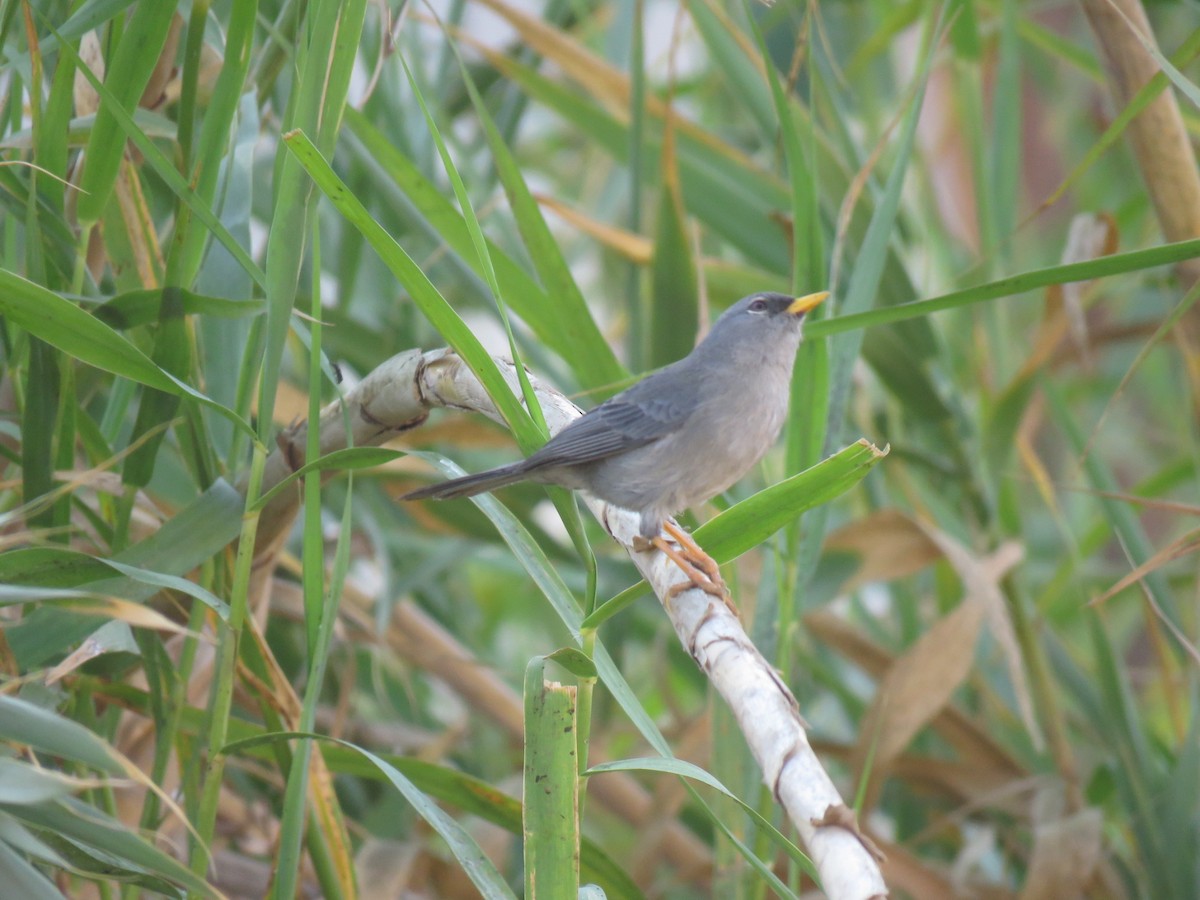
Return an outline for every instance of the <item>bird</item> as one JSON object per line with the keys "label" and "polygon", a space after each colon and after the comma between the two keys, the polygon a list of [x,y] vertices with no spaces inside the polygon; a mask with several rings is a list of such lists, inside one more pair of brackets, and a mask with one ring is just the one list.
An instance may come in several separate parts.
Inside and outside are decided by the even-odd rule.
{"label": "bird", "polygon": [[587,492],[598,499],[639,515],[639,532],[633,541],[635,551],[660,550],[685,572],[689,580],[671,586],[667,600],[694,586],[723,601],[736,613],[717,563],[670,517],[724,492],[757,464],[774,443],[787,416],[792,372],[806,314],[827,298],[827,290],[798,297],[772,292],[751,294],[731,305],[687,356],[651,374],[574,420],[526,459],[508,465],[423,487],[399,497],[403,501],[468,497],[527,480]]}

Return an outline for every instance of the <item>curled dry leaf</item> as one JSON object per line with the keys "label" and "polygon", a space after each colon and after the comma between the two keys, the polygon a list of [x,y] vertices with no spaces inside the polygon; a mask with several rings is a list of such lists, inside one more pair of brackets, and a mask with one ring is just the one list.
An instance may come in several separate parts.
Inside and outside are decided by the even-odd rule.
{"label": "curled dry leaf", "polygon": [[908,745],[917,732],[948,704],[953,693],[971,670],[978,636],[985,612],[983,603],[964,600],[958,607],[933,625],[909,650],[897,659],[879,686],[876,696],[861,726],[857,756],[861,768],[870,757],[873,769],[886,771],[892,762]]}
{"label": "curled dry leaf", "polygon": [[835,533],[828,544],[831,549],[847,549],[859,554],[864,562],[849,584],[854,585],[910,575],[939,558],[945,558],[959,575],[965,594],[962,604],[940,620],[889,667],[880,684],[876,698],[863,723],[855,758],[861,770],[870,758],[872,767],[886,771],[919,731],[949,705],[950,697],[971,671],[978,637],[985,617],[991,621],[993,635],[1004,653],[1021,709],[1035,740],[1040,740],[1018,648],[998,581],[1023,556],[1020,546],[1006,543],[991,557],[979,558],[949,535],[889,509]]}
{"label": "curled dry leaf", "polygon": [[133,639],[128,626],[124,622],[113,621],[103,625],[90,635],[70,654],[45,675],[45,684],[53,684],[86,662],[110,652],[138,652],[137,646]]}
{"label": "curled dry leaf", "polygon": [[842,589],[850,592],[869,582],[889,581],[914,574],[942,557],[941,549],[916,522],[898,510],[884,509],[842,527],[831,533],[825,543],[826,550],[849,552],[859,557],[860,565]]}
{"label": "curled dry leaf", "polygon": [[1097,808],[1087,808],[1071,815],[1035,825],[1033,851],[1025,884],[1019,895],[1020,900],[1068,900],[1085,896],[1085,889],[1092,878],[1101,859],[1103,822],[1103,816]]}
{"label": "curled dry leaf", "polygon": [[[1088,261],[1116,252],[1118,245],[1118,233],[1115,220],[1109,213],[1079,213],[1074,216],[1070,224],[1062,258],[1063,264]],[[1089,364],[1088,337],[1084,305],[1084,299],[1093,281],[1070,283],[1050,288],[1047,295],[1053,298],[1057,293],[1061,298],[1071,337],[1085,364]]]}
{"label": "curled dry leaf", "polygon": [[139,102],[139,106],[149,109],[159,108],[166,102],[165,90],[168,84],[176,78],[176,60],[180,36],[184,23],[183,17],[177,12],[172,18],[165,43],[145,88]]}
{"label": "curled dry leaf", "polygon": [[[81,117],[95,114],[99,107],[99,94],[81,71],[75,71],[73,90],[75,116]],[[83,62],[99,79],[103,80],[105,73],[105,63],[99,37],[95,31],[89,31],[80,39],[79,54]]]}

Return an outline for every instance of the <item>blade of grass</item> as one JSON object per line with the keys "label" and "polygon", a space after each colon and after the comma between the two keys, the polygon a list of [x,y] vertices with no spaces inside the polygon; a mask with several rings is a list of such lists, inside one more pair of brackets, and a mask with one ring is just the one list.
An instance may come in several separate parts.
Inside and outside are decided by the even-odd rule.
{"label": "blade of grass", "polygon": [[61,900],[63,894],[32,865],[20,856],[5,841],[0,841],[0,877],[8,890],[13,891],[15,896],[19,896],[28,900]]}
{"label": "blade of grass", "polygon": [[[771,272],[786,273],[790,266],[788,246],[782,230],[763,228],[773,212],[788,205],[787,192],[782,183],[752,166],[744,157],[726,152],[709,136],[699,137],[681,127],[678,138],[680,175],[686,206],[712,232],[721,236],[746,255],[750,261]],[[578,94],[505,58],[489,55],[489,61],[520,85],[534,99],[544,104],[605,150],[621,164],[629,164],[629,135],[628,126]],[[661,119],[647,118],[642,151],[642,178],[652,178],[654,161],[661,152],[662,132]]]}
{"label": "blade of grass", "polygon": [[[1058,385],[1043,377],[1040,381],[1040,386],[1048,401],[1056,424],[1064,433],[1073,451],[1081,457],[1080,463],[1089,482],[1096,492],[1096,498],[1111,526],[1112,530],[1122,542],[1134,568],[1141,566],[1154,556],[1153,546],[1134,510],[1126,503],[1118,499],[1120,488],[1110,468],[1096,453],[1088,453],[1086,439]],[[1182,627],[1175,595],[1161,570],[1153,570],[1146,573],[1142,582],[1144,588],[1152,594],[1157,604],[1177,628]]]}
{"label": "blade of grass", "polygon": [[224,897],[221,893],[209,885],[200,877],[190,872],[176,860],[124,827],[121,823],[94,807],[71,798],[54,804],[47,804],[34,807],[2,807],[11,815],[20,820],[104,851],[147,871],[156,873],[202,896],[211,897]]}
{"label": "blade of grass", "polygon": [[[570,347],[568,359],[582,375],[584,386],[610,385],[623,379],[626,374],[602,336],[559,248],[545,223],[516,162],[496,127],[456,46],[450,42],[465,85],[492,151],[494,162],[520,230],[538,273],[549,289],[535,314],[554,323],[553,332],[563,335]],[[550,489],[550,496],[577,550],[584,561],[588,575],[586,603],[589,608],[595,604],[596,562],[574,497],[565,491]],[[480,234],[479,244],[486,250],[486,243]],[[525,374],[517,367],[524,383]],[[589,696],[585,686],[583,697]]]}
{"label": "blade of grass", "polygon": [[[1071,186],[1077,182],[1123,135],[1131,122],[1168,86],[1170,80],[1165,72],[1160,71],[1143,86],[1138,91],[1111,122],[1100,137],[1088,150],[1071,171],[1040,205],[1034,215],[1056,204]],[[1172,60],[1178,66],[1187,66],[1200,52],[1200,29],[1196,29],[1173,55]],[[1104,77],[1097,65],[1094,72],[1098,81]]]}
{"label": "blade of grass", "polygon": [[[628,228],[632,234],[640,235],[642,230],[643,201],[645,177],[643,149],[646,145],[647,100],[645,46],[645,0],[633,0],[633,4],[623,4],[619,7],[628,18],[629,38],[629,90],[628,107],[630,116],[625,147],[629,185]],[[647,369],[648,349],[648,333],[647,312],[643,299],[642,279],[637,268],[631,265],[626,274],[626,314],[629,322],[628,359],[635,372]]]}
{"label": "blade of grass", "polygon": [[[347,110],[347,119],[354,137],[360,144],[359,153],[366,156],[370,164],[380,167],[400,191],[432,234],[445,243],[463,265],[483,277],[478,257],[473,251],[472,239],[462,215],[443,195],[441,189],[426,178],[414,163],[400,152],[368,118],[353,110]],[[511,309],[523,319],[541,342],[552,349],[571,365],[575,366],[579,350],[568,341],[569,336],[559,330],[557,321],[546,313],[554,304],[550,294],[516,262],[490,240],[487,246],[503,293]],[[575,371],[583,384],[588,382],[581,367]]]}
{"label": "blade of grass", "polygon": [[538,302],[532,314],[550,321],[566,347],[565,359],[578,374],[583,388],[599,387],[621,381],[628,374],[618,361],[600,331],[558,245],[546,224],[537,203],[530,192],[518,164],[492,119],[469,71],[455,47],[461,73],[477,116],[481,124],[516,222],[538,275],[545,287],[545,292],[535,298]]}
{"label": "blade of grass", "polygon": [[[231,129],[245,86],[258,9],[258,0],[240,0],[232,6],[225,34],[223,62],[206,109],[192,167],[191,181],[197,198],[209,205],[213,204],[222,163],[226,158],[232,136]],[[179,221],[176,226],[168,271],[168,281],[186,289],[194,283],[212,234],[209,229],[196,227],[191,218],[191,207],[181,201],[177,214]]]}
{"label": "blade of grass", "polygon": [[1148,269],[1200,257],[1200,238],[1073,263],[1037,269],[973,287],[955,291],[932,298],[817,321],[806,327],[806,337],[822,337],[924,317],[934,312],[964,307],[974,303],[1016,295],[1051,285],[1091,280],[1103,277]]}
{"label": "blade of grass", "polygon": [[[940,14],[932,11],[923,38],[923,46],[918,55],[921,62],[913,81],[913,91],[897,142],[896,157],[855,260],[846,290],[837,308],[839,313],[854,314],[868,309],[877,293],[889,251],[903,187],[914,144],[917,126],[934,54],[944,28]],[[829,419],[823,444],[825,454],[832,453],[841,440],[850,389],[852,367],[859,354],[862,341],[860,335],[831,341],[829,367]],[[828,334],[815,327],[809,330],[810,338]],[[815,545],[807,556],[809,561],[815,558]]]}
{"label": "blade of grass", "polygon": [[1140,29],[1117,4],[1111,4],[1111,8],[1120,16],[1136,39],[1155,60],[1158,64],[1162,73],[1166,75],[1174,86],[1196,107],[1200,109],[1200,88],[1192,82],[1158,49],[1157,44],[1152,35],[1146,35]]}
{"label": "blade of grass", "polygon": [[[247,511],[241,518],[239,540],[232,578],[229,621],[217,626],[217,650],[206,725],[207,757],[202,778],[203,788],[195,824],[200,836],[189,845],[191,870],[199,875],[207,871],[211,860],[210,847],[216,824],[218,802],[222,787],[226,759],[221,750],[225,743],[230,721],[239,645],[248,611],[251,572],[259,514]],[[252,503],[260,493],[267,452],[261,444],[256,444],[247,484],[246,499]]]}

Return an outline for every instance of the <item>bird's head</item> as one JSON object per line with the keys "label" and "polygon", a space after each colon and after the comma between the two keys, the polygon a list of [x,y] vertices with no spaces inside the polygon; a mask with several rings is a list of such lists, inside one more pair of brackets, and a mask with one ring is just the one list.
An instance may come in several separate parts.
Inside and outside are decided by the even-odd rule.
{"label": "bird's head", "polygon": [[830,292],[822,291],[797,298],[778,293],[758,293],[743,298],[728,308],[714,324],[705,343],[720,343],[757,337],[762,340],[773,334],[798,336],[801,324],[806,314],[826,299]]}

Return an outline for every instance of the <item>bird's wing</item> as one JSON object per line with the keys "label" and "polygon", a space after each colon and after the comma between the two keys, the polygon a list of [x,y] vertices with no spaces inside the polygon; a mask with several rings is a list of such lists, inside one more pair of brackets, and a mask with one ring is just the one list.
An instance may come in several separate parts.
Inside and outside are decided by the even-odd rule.
{"label": "bird's wing", "polygon": [[527,460],[531,468],[539,468],[592,462],[640,447],[677,430],[688,416],[691,406],[680,398],[655,398],[639,399],[627,392],[602,404],[570,424]]}

